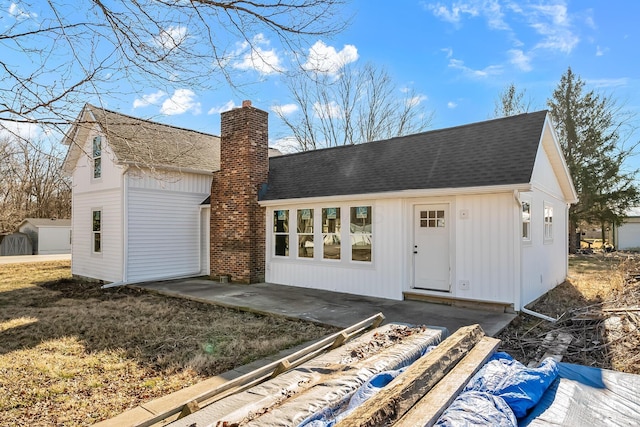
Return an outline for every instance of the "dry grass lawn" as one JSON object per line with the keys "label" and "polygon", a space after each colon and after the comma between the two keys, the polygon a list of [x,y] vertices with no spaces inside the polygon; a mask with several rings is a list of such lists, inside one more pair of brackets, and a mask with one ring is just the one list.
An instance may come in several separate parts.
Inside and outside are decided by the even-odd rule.
{"label": "dry grass lawn", "polygon": [[258,315],[124,288],[101,291],[97,285],[71,280],[69,261],[36,264],[13,264],[0,266],[0,425],[48,426],[57,425],[71,426],[88,425],[116,415],[143,402],[162,396],[212,376],[295,345],[329,334],[334,330],[308,323]]}
{"label": "dry grass lawn", "polygon": [[640,257],[621,253],[605,254],[597,253],[593,255],[571,256],[569,262],[569,280],[559,285],[529,307],[534,311],[559,319],[555,324],[524,314],[519,315],[514,322],[498,336],[502,341],[502,350],[510,353],[518,360],[526,364],[530,361],[539,361],[545,352],[543,341],[548,333],[565,332],[573,338],[562,361],[632,373],[640,374]]}

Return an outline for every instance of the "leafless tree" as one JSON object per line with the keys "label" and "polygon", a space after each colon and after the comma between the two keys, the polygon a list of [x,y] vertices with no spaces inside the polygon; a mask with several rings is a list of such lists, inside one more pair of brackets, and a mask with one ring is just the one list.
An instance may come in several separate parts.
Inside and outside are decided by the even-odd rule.
{"label": "leafless tree", "polygon": [[423,131],[429,127],[434,112],[424,110],[422,102],[425,98],[411,89],[399,88],[386,71],[370,63],[363,66],[343,66],[338,75],[317,72],[317,70],[305,70],[296,75],[286,77],[291,99],[296,111],[292,112],[280,106],[274,107],[274,111],[287,127],[295,140],[294,149],[304,151],[326,147],[355,144],[394,137]]}
{"label": "leafless tree", "polygon": [[347,23],[337,15],[344,0],[149,0],[144,2],[121,0],[81,0],[74,2],[55,0],[37,2],[14,0],[2,18],[3,28],[0,34],[0,47],[3,53],[0,59],[0,128],[8,131],[7,122],[34,123],[58,127],[60,131],[73,120],[84,102],[101,105],[101,96],[107,92],[111,99],[131,87],[133,91],[144,89],[188,84],[191,89],[211,87],[221,83],[239,85],[247,82],[231,74],[240,42],[252,49],[252,53],[259,56],[261,49],[253,49],[254,36],[260,33],[277,38],[291,51],[300,53],[306,36],[330,35],[342,29]]}
{"label": "leafless tree", "polygon": [[529,97],[525,98],[526,88],[520,91],[516,88],[515,83],[511,82],[504,90],[499,93],[498,97],[495,101],[494,110],[494,118],[511,116],[529,112],[532,102]]}
{"label": "leafless tree", "polygon": [[61,173],[62,157],[60,150],[45,143],[37,142],[32,142],[28,144],[22,139],[10,137],[0,139],[0,198],[0,232],[7,232],[14,231],[18,224],[26,217],[46,218],[50,217],[69,218],[71,213],[71,192],[69,178]]}

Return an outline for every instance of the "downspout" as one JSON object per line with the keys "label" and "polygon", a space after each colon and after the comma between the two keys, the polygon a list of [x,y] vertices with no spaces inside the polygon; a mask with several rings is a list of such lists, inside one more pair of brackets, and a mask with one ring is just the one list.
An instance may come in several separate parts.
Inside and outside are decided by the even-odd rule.
{"label": "downspout", "polygon": [[123,270],[122,273],[122,282],[126,282],[128,277],[128,183],[129,185],[128,175],[129,165],[126,165],[123,172],[122,177],[123,198],[122,205],[122,231],[123,241],[122,258],[123,256],[122,265]]}
{"label": "downspout", "polygon": [[[544,320],[555,324],[557,321],[557,319],[553,318],[537,312],[525,308],[523,301],[523,297],[524,291],[523,286],[524,280],[522,267],[520,269],[520,302],[519,304],[521,312]],[[519,211],[521,216],[520,210],[522,205],[519,192],[516,190],[514,190],[514,198],[517,202]],[[523,262],[523,254],[521,249],[520,251],[520,265],[522,266]],[[522,245],[521,239],[518,239],[518,244]],[[520,220],[518,223],[522,220],[520,216]],[[516,236],[520,236],[517,233]]]}

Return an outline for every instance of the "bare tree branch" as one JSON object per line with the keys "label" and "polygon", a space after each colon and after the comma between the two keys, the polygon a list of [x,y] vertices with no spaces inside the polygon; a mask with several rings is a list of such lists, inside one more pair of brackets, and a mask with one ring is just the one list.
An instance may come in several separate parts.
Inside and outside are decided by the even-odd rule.
{"label": "bare tree branch", "polygon": [[304,151],[327,147],[355,144],[420,132],[428,129],[434,113],[424,110],[422,103],[424,98],[411,89],[397,87],[384,69],[379,69],[370,63],[360,67],[348,65],[341,67],[339,75],[335,75],[313,71],[303,71],[296,75],[287,76],[286,81],[293,103],[298,108],[295,113],[290,114],[276,107],[274,111],[293,135],[297,142],[297,150]]}

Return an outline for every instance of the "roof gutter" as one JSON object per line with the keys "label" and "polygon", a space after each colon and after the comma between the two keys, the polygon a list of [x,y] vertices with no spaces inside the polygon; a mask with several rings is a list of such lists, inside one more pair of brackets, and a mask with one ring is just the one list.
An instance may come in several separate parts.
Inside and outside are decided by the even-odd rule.
{"label": "roof gutter", "polygon": [[286,204],[299,204],[316,203],[328,201],[336,201],[359,200],[382,199],[412,198],[423,197],[439,197],[457,195],[469,195],[510,192],[531,191],[532,187],[530,183],[487,186],[450,188],[426,189],[416,189],[371,193],[310,197],[294,198],[288,199],[262,200],[258,202],[260,206],[274,206]]}

